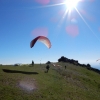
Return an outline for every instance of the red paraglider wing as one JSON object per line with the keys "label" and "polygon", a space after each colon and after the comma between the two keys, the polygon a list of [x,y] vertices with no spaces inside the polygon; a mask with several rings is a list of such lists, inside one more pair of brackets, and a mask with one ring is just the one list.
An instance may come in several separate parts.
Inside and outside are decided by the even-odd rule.
{"label": "red paraglider wing", "polygon": [[31,49],[35,44],[37,41],[38,40],[45,44],[48,48],[51,48],[51,44],[49,39],[47,37],[43,36],[39,36],[37,37],[31,41],[30,45]]}

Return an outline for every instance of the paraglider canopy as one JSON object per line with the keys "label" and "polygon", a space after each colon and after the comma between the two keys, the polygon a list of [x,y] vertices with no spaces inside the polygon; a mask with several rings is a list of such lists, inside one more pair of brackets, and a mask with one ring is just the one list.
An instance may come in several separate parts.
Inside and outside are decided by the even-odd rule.
{"label": "paraglider canopy", "polygon": [[100,59],[95,60],[98,61],[100,60]]}
{"label": "paraglider canopy", "polygon": [[39,36],[37,37],[30,42],[30,46],[31,48],[34,47],[34,46],[37,41],[38,40],[45,44],[48,48],[51,48],[51,43],[49,39],[47,37],[43,36]]}

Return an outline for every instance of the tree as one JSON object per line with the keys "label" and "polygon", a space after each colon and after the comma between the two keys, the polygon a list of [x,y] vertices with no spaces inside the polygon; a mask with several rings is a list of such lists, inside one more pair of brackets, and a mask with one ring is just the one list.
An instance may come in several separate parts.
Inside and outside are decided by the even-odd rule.
{"label": "tree", "polygon": [[63,56],[57,60],[59,61],[57,62],[67,62],[68,60],[69,59]]}

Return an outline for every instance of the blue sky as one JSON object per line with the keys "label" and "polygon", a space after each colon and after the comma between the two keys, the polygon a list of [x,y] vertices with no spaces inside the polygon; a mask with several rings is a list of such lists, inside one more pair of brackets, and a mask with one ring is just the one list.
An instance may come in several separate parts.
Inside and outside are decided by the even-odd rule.
{"label": "blue sky", "polygon": [[[79,61],[79,63],[88,63],[92,65],[93,66],[100,66],[99,62],[96,62],[97,59],[100,59],[100,15],[99,8],[100,0],[83,0],[78,3],[76,7],[76,9],[72,9],[71,11],[67,12],[68,8],[64,3],[64,0],[0,0],[0,63],[3,64],[26,63],[24,64],[31,63],[32,59],[36,63],[40,63],[40,59],[42,63],[44,63],[48,61],[48,60],[54,62],[58,60],[61,56],[64,56],[70,59],[74,59]],[[43,35],[46,36],[50,39],[52,46],[49,50],[43,43],[42,43],[38,41],[33,48],[30,48],[30,41],[39,35]]]}

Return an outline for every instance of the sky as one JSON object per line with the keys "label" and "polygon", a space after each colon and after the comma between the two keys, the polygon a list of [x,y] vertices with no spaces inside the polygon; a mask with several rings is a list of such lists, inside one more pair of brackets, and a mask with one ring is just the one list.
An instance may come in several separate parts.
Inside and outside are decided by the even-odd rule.
{"label": "sky", "polygon": [[[61,56],[65,56],[67,58],[71,59],[78,60],[79,63],[84,64],[88,64],[88,63],[93,67],[98,66],[99,69],[100,65],[100,61],[96,62],[97,59],[100,59],[100,14],[99,10],[100,0],[80,0],[77,4],[77,5],[72,8],[70,8],[74,2],[73,1],[75,0],[72,0],[71,5],[70,5],[68,0],[0,0],[0,64],[12,64],[19,63],[28,64],[32,62],[32,60],[36,63],[46,63],[47,61],[56,62]],[[49,50],[44,44],[39,41],[37,41],[33,48],[30,48],[30,43],[36,36],[46,36],[50,41],[52,46]]]}

